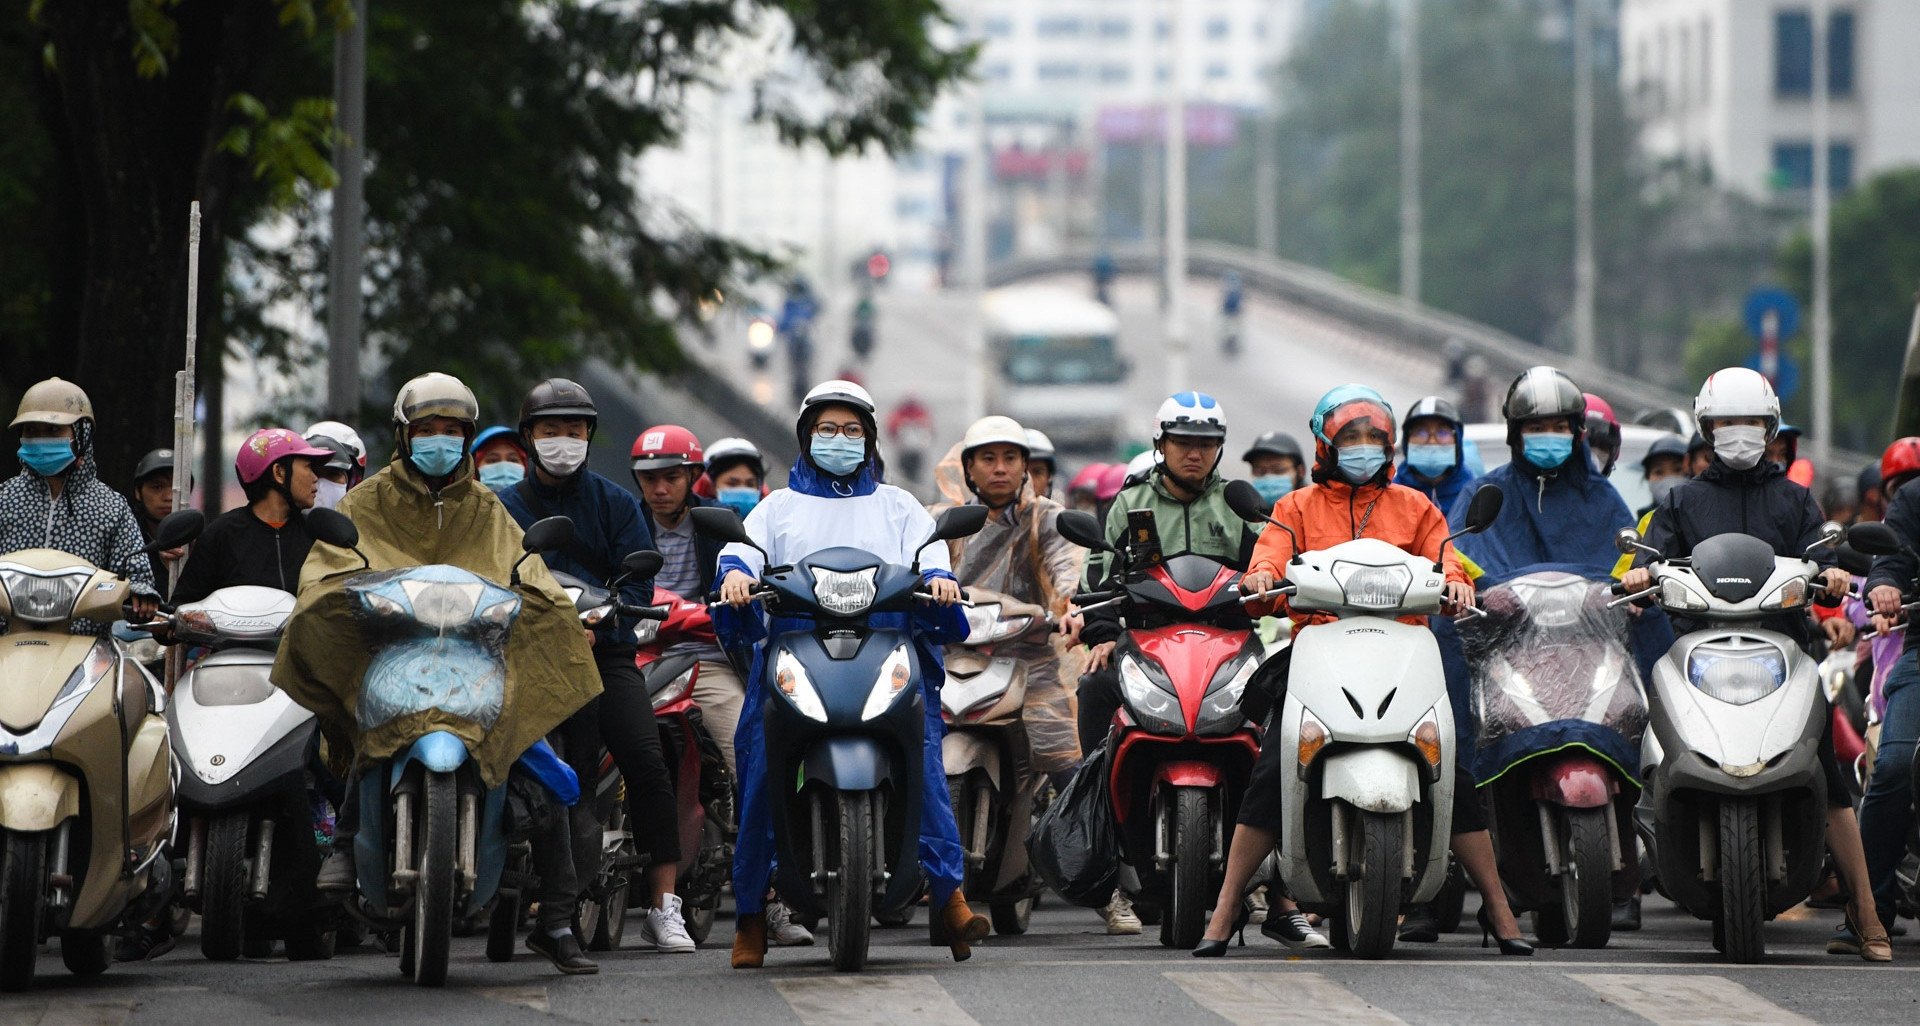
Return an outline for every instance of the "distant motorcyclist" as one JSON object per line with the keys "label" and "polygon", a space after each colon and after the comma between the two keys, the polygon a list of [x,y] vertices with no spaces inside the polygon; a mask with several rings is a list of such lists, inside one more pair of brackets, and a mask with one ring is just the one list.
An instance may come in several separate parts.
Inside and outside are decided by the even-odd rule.
{"label": "distant motorcyclist", "polygon": [[1587,405],[1585,438],[1594,467],[1603,478],[1609,476],[1618,460],[1622,442],[1622,427],[1610,404],[1604,399],[1592,393],[1582,393]]}
{"label": "distant motorcyclist", "polygon": [[804,394],[810,370],[813,347],[811,334],[814,322],[819,312],[819,304],[806,278],[797,275],[789,285],[776,327],[787,346],[795,401],[799,401]]}
{"label": "distant motorcyclist", "polygon": [[1054,480],[1057,475],[1057,459],[1054,445],[1045,433],[1032,429],[1025,429],[1026,442],[1029,455],[1027,467],[1028,481],[1035,495],[1051,499],[1051,492]]}
{"label": "distant motorcyclist", "polygon": [[[173,511],[174,454],[170,448],[154,449],[144,455],[136,466],[132,487],[129,492],[128,499],[144,540],[151,542],[160,521]],[[167,561],[181,559],[187,550],[183,547],[152,554],[148,557],[156,587],[164,588],[168,581]]]}
{"label": "distant motorcyclist", "polygon": [[853,311],[850,343],[851,347],[860,360],[864,361],[870,357],[876,338],[876,323],[877,309],[870,291],[863,291]]}
{"label": "distant motorcyclist", "polygon": [[473,449],[477,478],[481,484],[498,493],[517,484],[526,478],[530,459],[530,455],[518,429],[504,425],[495,425],[480,431],[476,436]]}
{"label": "distant motorcyclist", "polygon": [[1229,271],[1222,278],[1221,320],[1220,329],[1223,352],[1230,356],[1238,352],[1240,340],[1244,301],[1244,286],[1239,272]]}
{"label": "distant motorcyclist", "polygon": [[1441,396],[1427,396],[1416,401],[1409,409],[1402,424],[1404,461],[1394,477],[1394,483],[1413,488],[1427,496],[1444,513],[1452,509],[1461,495],[1469,491],[1477,476],[1465,461],[1465,425],[1455,404]]}
{"label": "distant motorcyclist", "polygon": [[333,452],[335,457],[320,468],[315,504],[317,508],[336,509],[345,492],[364,480],[367,457],[366,444],[352,427],[337,421],[321,421],[310,426],[301,434],[313,446]]}
{"label": "distant motorcyclist", "polygon": [[887,439],[894,447],[901,479],[910,482],[921,481],[934,441],[934,423],[931,413],[916,395],[909,394],[902,397],[888,417],[886,424]]}
{"label": "distant motorcyclist", "polygon": [[1265,501],[1272,503],[1306,484],[1307,464],[1301,445],[1290,435],[1277,430],[1260,435],[1243,454],[1242,460],[1249,465],[1250,482]]}
{"label": "distant motorcyclist", "polygon": [[1096,301],[1112,307],[1111,286],[1117,272],[1116,264],[1110,253],[1102,251],[1095,258],[1092,269],[1092,277]]}

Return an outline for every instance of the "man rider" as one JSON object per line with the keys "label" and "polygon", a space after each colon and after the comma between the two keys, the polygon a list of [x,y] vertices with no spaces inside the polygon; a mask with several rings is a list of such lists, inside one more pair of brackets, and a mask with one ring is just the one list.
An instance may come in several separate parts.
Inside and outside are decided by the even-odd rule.
{"label": "man rider", "polygon": [[1402,424],[1404,461],[1394,477],[1394,483],[1411,487],[1427,496],[1445,515],[1478,476],[1466,465],[1464,423],[1455,404],[1442,396],[1427,396],[1416,401],[1408,411]]}
{"label": "man rider", "polygon": [[[128,498],[144,540],[150,543],[160,521],[173,511],[173,491],[174,461],[172,449],[150,450],[137,464]],[[148,557],[157,587],[164,587],[168,579],[167,561],[181,559],[185,554],[185,547],[154,553]]]}
{"label": "man rider", "polygon": [[1030,456],[1027,467],[1028,480],[1034,495],[1050,499],[1053,481],[1057,474],[1057,459],[1054,445],[1045,433],[1032,429],[1025,429],[1026,446]]}
{"label": "man rider", "polygon": [[[640,943],[666,953],[692,953],[697,946],[687,932],[675,883],[681,854],[674,785],[668,773],[649,694],[635,662],[634,620],[624,616],[605,619],[588,634],[603,690],[560,729],[567,742],[567,759],[583,782],[593,782],[602,745],[619,767],[631,813],[636,844],[650,858],[646,873],[650,899]],[[565,516],[573,522],[573,539],[568,545],[542,554],[551,569],[602,586],[618,575],[621,561],[630,553],[654,548],[656,540],[639,503],[622,487],[585,467],[599,418],[590,392],[573,380],[552,377],[532,387],[521,404],[517,426],[519,447],[528,454],[532,474],[495,492],[507,510],[523,528],[551,516]],[[579,883],[586,884],[599,872],[598,822],[575,809],[574,865]],[[621,601],[630,605],[652,605],[653,582],[630,580],[621,585]]]}
{"label": "man rider", "polygon": [[1250,482],[1265,501],[1271,503],[1305,484],[1307,467],[1303,450],[1293,437],[1283,432],[1273,431],[1260,435],[1241,457],[1249,466]]}
{"label": "man rider", "polygon": [[236,455],[235,472],[249,503],[209,520],[173,590],[172,602],[180,604],[199,601],[218,589],[242,585],[262,586],[297,594],[301,570],[314,541],[301,514],[315,505],[319,466],[332,459],[335,454],[312,444],[286,428],[267,428],[255,432],[244,441]]}

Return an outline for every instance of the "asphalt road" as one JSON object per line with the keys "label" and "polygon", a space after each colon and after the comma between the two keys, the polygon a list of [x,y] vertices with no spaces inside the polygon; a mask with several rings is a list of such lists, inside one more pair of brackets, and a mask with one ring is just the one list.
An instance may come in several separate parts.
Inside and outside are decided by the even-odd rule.
{"label": "asphalt road", "polygon": [[1824,954],[1824,940],[1838,914],[1799,908],[1768,927],[1769,955],[1762,965],[1741,968],[1720,963],[1710,946],[1707,926],[1653,897],[1642,932],[1619,935],[1606,950],[1543,950],[1532,959],[1502,958],[1478,947],[1478,933],[1449,935],[1436,945],[1401,945],[1386,962],[1360,962],[1330,951],[1294,954],[1249,930],[1249,943],[1221,960],[1199,960],[1159,947],[1152,937],[1107,937],[1096,913],[1052,903],[1037,912],[1028,936],[987,940],[964,965],[927,946],[923,917],[909,928],[875,931],[871,965],[861,974],[832,973],[823,947],[774,950],[762,971],[734,971],[728,965],[729,921],[717,922],[711,948],[681,957],[631,950],[601,955],[599,975],[563,978],[530,952],[505,965],[486,962],[479,937],[457,941],[449,982],[443,990],[420,990],[398,975],[396,958],[378,953],[341,954],[329,962],[292,964],[281,960],[216,964],[201,959],[195,931],[160,961],[116,967],[90,982],[67,977],[55,953],[43,956],[35,992],[0,997],[0,1022],[11,1024],[310,1023],[689,1023],[860,1026],[864,1024],[1193,1023],[1421,1024],[1425,1023],[1768,1024],[1912,1022],[1920,1012],[1920,943],[1898,938],[1892,967]]}

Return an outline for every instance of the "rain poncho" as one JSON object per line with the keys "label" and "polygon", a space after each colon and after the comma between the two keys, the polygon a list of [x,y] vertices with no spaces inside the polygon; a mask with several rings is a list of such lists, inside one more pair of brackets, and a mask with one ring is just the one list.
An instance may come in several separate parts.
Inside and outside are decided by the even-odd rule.
{"label": "rain poncho", "polygon": [[[289,620],[273,673],[274,682],[317,716],[332,745],[350,744],[362,759],[386,757],[429,731],[446,730],[466,741],[487,787],[502,785],[516,758],[601,691],[600,678],[573,606],[536,553],[522,564],[521,610],[506,644],[507,683],[503,708],[491,729],[439,709],[401,716],[361,735],[355,727],[362,678],[379,639],[364,636],[344,586],[363,570],[354,552],[316,542],[301,573],[299,602]],[[347,494],[339,508],[360,529],[359,547],[375,572],[439,563],[460,567],[504,588],[521,553],[522,531],[492,492],[476,483],[469,455],[443,490],[433,494],[417,471],[400,458]]]}
{"label": "rain poncho", "polygon": [[[1474,569],[1481,587],[1501,583],[1533,568],[1555,568],[1593,578],[1610,576],[1616,559],[1615,536],[1620,528],[1634,526],[1634,517],[1612,484],[1593,470],[1584,440],[1576,440],[1573,454],[1554,472],[1544,474],[1520,459],[1487,473],[1478,483],[1496,485],[1505,493],[1505,504],[1496,522],[1483,533],[1463,536],[1455,543]],[[1458,532],[1464,525],[1472,492],[1464,492],[1448,511],[1449,527]]]}

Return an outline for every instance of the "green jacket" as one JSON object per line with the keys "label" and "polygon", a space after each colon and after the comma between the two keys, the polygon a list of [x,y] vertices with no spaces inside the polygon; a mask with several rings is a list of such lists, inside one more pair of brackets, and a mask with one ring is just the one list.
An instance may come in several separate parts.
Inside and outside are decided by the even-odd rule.
{"label": "green jacket", "polygon": [[[1262,525],[1249,524],[1234,514],[1224,498],[1226,481],[1217,472],[1209,476],[1200,495],[1191,502],[1181,502],[1169,492],[1158,469],[1144,482],[1121,491],[1108,510],[1104,536],[1117,547],[1125,543],[1129,512],[1150,509],[1163,556],[1190,554],[1206,556],[1243,570],[1247,565]],[[1117,639],[1121,629],[1117,615],[1108,609],[1089,613],[1081,638],[1089,645]],[[1107,587],[1113,557],[1108,552],[1089,553],[1083,580],[1086,591]]]}

